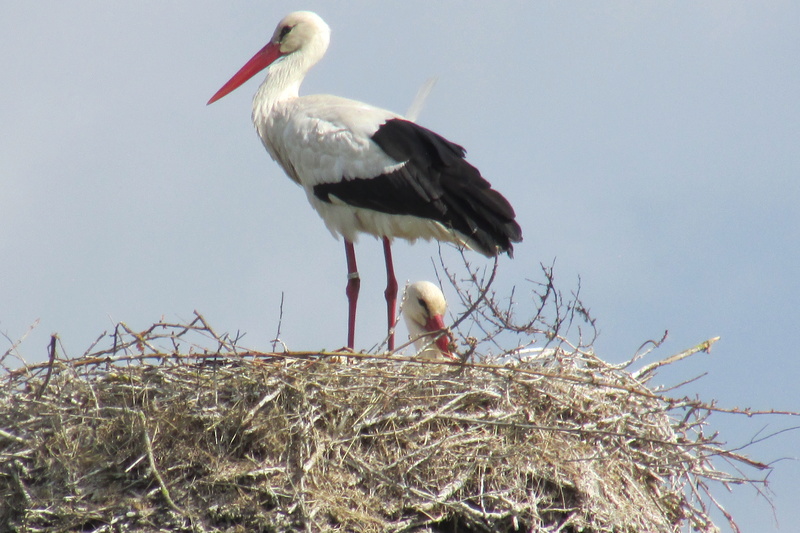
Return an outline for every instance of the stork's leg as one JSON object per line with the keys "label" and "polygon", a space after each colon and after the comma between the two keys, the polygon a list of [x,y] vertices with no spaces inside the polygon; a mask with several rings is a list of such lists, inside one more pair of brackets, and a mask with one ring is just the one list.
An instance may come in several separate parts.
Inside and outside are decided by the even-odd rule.
{"label": "stork's leg", "polygon": [[348,279],[346,289],[349,307],[348,318],[348,348],[354,349],[355,325],[357,302],[360,286],[360,278],[357,269],[354,246],[353,243],[345,239],[345,247],[348,272]]}
{"label": "stork's leg", "polygon": [[398,284],[394,272],[391,248],[391,242],[388,237],[384,237],[383,242],[387,275],[387,286],[385,292],[385,296],[387,303],[388,329],[388,350],[393,351],[395,346],[394,337],[394,330],[396,319],[396,305],[398,289]]}

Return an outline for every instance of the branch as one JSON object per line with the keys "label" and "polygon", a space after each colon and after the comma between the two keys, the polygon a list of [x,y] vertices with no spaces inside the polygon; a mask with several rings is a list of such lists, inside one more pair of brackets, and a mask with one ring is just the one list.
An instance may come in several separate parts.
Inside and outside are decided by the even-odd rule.
{"label": "branch", "polygon": [[144,415],[140,410],[132,411],[138,416],[142,425],[143,439],[145,446],[150,468],[160,487],[161,493],[169,507],[181,515],[188,518],[188,514],[183,510],[177,506],[171,497],[168,489],[157,467],[154,456],[150,438],[147,430],[146,419]]}
{"label": "branch", "polygon": [[712,345],[721,338],[718,336],[707,340],[699,344],[694,347],[674,355],[646,366],[631,374],[632,379],[647,381],[649,378],[648,374],[663,366],[673,363],[686,358],[696,353],[703,351],[709,353]]}

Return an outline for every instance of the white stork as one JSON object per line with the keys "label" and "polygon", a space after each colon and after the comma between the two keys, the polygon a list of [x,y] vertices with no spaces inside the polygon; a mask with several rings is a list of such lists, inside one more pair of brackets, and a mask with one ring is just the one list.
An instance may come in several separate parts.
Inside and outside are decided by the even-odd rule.
{"label": "white stork", "polygon": [[397,286],[391,255],[391,240],[395,238],[449,241],[492,257],[502,252],[512,255],[513,243],[521,241],[522,235],[512,207],[464,158],[466,150],[435,133],[391,112],[363,103],[331,95],[299,96],[299,88],[308,70],[323,57],[329,45],[330,27],[313,12],[302,11],[289,14],[278,25],[270,41],[245,64],[207,103],[213,103],[234,90],[268,66],[267,76],[254,97],[252,119],[262,142],[273,159],[281,165],[288,176],[304,189],[309,201],[334,236],[344,237],[348,275],[348,347],[354,347],[356,306],[360,283],[353,244],[360,233],[367,233],[383,240],[387,274],[386,298],[389,329],[389,349],[393,350]]}
{"label": "white stork", "polygon": [[410,284],[406,287],[401,311],[409,332],[409,338],[413,341],[417,351],[417,356],[426,360],[459,360],[456,356],[451,353],[449,346],[451,340],[447,334],[443,333],[438,336],[432,333],[445,330],[444,317],[447,306],[445,298],[439,287],[429,281],[421,281]]}

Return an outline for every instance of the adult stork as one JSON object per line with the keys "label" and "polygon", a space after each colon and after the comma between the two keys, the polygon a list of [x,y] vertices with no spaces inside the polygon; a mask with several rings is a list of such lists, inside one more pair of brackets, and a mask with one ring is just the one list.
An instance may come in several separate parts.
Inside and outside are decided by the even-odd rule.
{"label": "adult stork", "polygon": [[511,257],[514,243],[523,239],[513,208],[464,158],[466,150],[435,133],[391,112],[359,102],[331,95],[312,95],[299,97],[299,88],[308,70],[323,57],[329,45],[330,28],[318,15],[305,11],[290,13],[278,25],[270,41],[247,62],[207,103],[213,103],[234,90],[262,70],[269,67],[266,78],[254,96],[252,118],[262,142],[271,156],[297,184],[303,187],[309,201],[334,236],[344,238],[348,276],[346,292],[348,299],[348,347],[354,348],[356,307],[360,283],[353,244],[361,232],[382,238],[387,272],[386,300],[389,326],[389,349],[393,350],[397,286],[391,254],[392,238],[448,241],[492,257],[504,251]]}
{"label": "adult stork", "polygon": [[445,329],[444,317],[447,307],[446,299],[439,287],[429,281],[419,281],[410,284],[406,287],[402,307],[402,313],[409,333],[409,337],[414,343],[419,358],[427,360],[459,360],[452,353],[449,346],[451,340],[447,333],[436,333]]}

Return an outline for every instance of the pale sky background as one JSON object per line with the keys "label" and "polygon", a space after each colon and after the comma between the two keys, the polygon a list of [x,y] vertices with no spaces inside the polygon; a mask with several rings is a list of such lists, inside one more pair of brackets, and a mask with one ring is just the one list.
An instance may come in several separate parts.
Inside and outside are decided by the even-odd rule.
{"label": "pale sky background", "polygon": [[[308,78],[301,92],[338,94],[404,113],[420,85],[431,75],[440,78],[418,122],[467,147],[470,161],[514,204],[525,236],[513,259],[500,261],[499,291],[538,275],[538,264],[556,262],[557,286],[568,295],[581,277],[582,298],[599,322],[598,356],[615,363],[628,359],[642,342],[670,330],[668,341],[651,359],[663,358],[717,335],[722,337],[710,355],[699,355],[659,375],[667,385],[708,373],[680,391],[727,406],[800,410],[798,336],[800,285],[800,2],[435,2],[414,0],[401,2],[205,2],[4,2],[0,14],[0,331],[16,340],[39,318],[40,322],[20,349],[30,362],[44,360],[49,334],[58,332],[69,356],[79,356],[99,334],[120,320],[139,330],[160,319],[188,320],[196,308],[218,331],[247,332],[243,345],[267,350],[277,328],[281,291],[285,292],[282,338],[292,349],[338,348],[346,342],[345,260],[342,243],[332,238],[301,192],[266,155],[250,122],[250,102],[262,75],[209,108],[204,103],[269,37],[279,19],[296,8],[316,10],[333,28],[331,49]],[[800,520],[800,432],[794,430],[749,448],[749,454],[760,461],[780,461],[769,479],[777,514],[749,487],[715,491],[745,531],[795,531]],[[385,280],[380,242],[365,237],[357,247],[363,281],[356,347],[369,348],[383,336]],[[714,415],[712,427],[729,446],[743,445],[756,435],[800,425],[800,420]],[[434,243],[394,247],[399,280],[433,279]]]}

